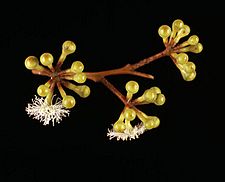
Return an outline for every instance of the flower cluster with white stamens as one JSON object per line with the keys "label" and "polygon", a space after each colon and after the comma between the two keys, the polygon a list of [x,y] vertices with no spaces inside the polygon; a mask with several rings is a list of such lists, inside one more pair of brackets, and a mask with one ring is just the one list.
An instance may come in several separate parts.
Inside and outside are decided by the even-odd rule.
{"label": "flower cluster with white stamens", "polygon": [[[108,136],[110,140],[114,138],[118,140],[130,140],[139,138],[139,135],[143,134],[146,130],[149,130],[155,128],[159,126],[160,122],[159,118],[155,116],[149,116],[147,115],[136,107],[137,105],[141,105],[153,103],[156,105],[163,105],[165,102],[165,98],[164,94],[162,94],[160,89],[157,87],[152,87],[144,91],[143,95],[135,99],[131,99],[133,98],[133,94],[137,93],[139,89],[139,84],[135,81],[128,81],[125,87],[127,91],[126,101],[127,103],[120,115],[117,121],[113,124],[113,128],[108,130],[107,136]],[[131,123],[137,116],[142,122],[134,126],[133,127]]]}

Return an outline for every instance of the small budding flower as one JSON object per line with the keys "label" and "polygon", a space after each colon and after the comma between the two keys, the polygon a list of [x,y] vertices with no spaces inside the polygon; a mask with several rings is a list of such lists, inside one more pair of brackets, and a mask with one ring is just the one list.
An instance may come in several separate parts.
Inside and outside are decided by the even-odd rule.
{"label": "small budding flower", "polygon": [[203,46],[199,41],[199,37],[196,35],[192,35],[185,41],[179,44],[177,43],[181,40],[180,39],[190,34],[190,27],[183,22],[182,20],[178,19],[176,19],[172,24],[172,32],[171,29],[168,25],[163,25],[159,27],[158,32],[159,36],[163,39],[163,42],[166,47],[169,51],[169,55],[172,59],[174,63],[180,71],[182,76],[185,81],[191,81],[195,79],[196,75],[196,68],[194,63],[188,61],[188,56],[185,52],[199,53],[203,50]]}
{"label": "small budding flower", "polygon": [[[42,65],[39,64],[39,60],[34,56],[30,56],[25,59],[25,67],[30,70],[31,70],[33,74],[43,75],[51,78],[44,84],[39,85],[37,89],[37,94],[42,98],[35,97],[32,104],[28,104],[28,106],[26,109],[27,113],[35,119],[40,120],[45,125],[49,124],[51,120],[54,126],[54,122],[59,123],[62,119],[62,117],[69,115],[69,109],[73,108],[76,104],[76,101],[74,97],[70,95],[67,95],[63,87],[63,86],[77,93],[80,97],[85,98],[90,95],[90,88],[86,85],[76,85],[70,82],[70,80],[74,81],[79,84],[85,83],[87,77],[85,73],[83,73],[84,67],[83,63],[80,61],[74,61],[72,64],[70,69],[65,70],[61,70],[62,65],[68,55],[74,53],[76,49],[76,46],[74,42],[68,40],[63,43],[62,47],[62,51],[60,56],[56,65],[53,66],[54,57],[49,53],[43,53],[40,57],[40,62]],[[55,103],[52,103],[54,90],[56,86],[59,91],[62,98],[61,100]]]}
{"label": "small budding flower", "polygon": [[161,36],[165,45],[168,41],[168,38],[171,34],[171,28],[167,25],[163,25],[158,29],[158,33],[160,36],[160,38]]}
{"label": "small budding flower", "polygon": [[[143,134],[146,130],[149,130],[155,128],[159,126],[160,122],[159,118],[155,116],[148,116],[144,113],[135,107],[135,106],[153,103],[159,106],[164,104],[165,102],[165,98],[164,94],[162,94],[160,89],[157,87],[152,87],[144,92],[143,95],[135,99],[131,99],[133,98],[133,94],[137,93],[139,89],[139,84],[135,81],[129,81],[125,86],[127,92],[127,96],[126,98],[129,105],[125,106],[119,117],[119,119],[113,124],[113,128],[108,130],[107,136],[108,136],[111,141],[112,138],[116,138],[118,140],[129,140],[139,138],[139,135]],[[141,121],[142,122],[136,125],[134,127],[131,122],[135,120],[138,117]]]}
{"label": "small budding flower", "polygon": [[133,81],[129,81],[125,86],[127,93],[127,94],[126,98],[129,100],[131,100],[133,96],[133,94],[137,93],[139,89],[139,84],[137,82]]}

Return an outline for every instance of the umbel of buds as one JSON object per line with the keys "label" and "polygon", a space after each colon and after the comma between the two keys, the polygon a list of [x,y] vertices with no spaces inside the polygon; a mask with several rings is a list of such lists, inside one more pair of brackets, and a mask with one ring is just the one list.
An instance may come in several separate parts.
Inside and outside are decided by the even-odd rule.
{"label": "umbel of buds", "polygon": [[[165,47],[163,51],[132,64],[128,64],[120,68],[95,72],[84,72],[84,64],[79,60],[75,60],[68,69],[62,70],[61,67],[67,56],[75,52],[76,46],[74,42],[69,40],[65,41],[62,45],[62,51],[60,56],[55,64],[52,54],[46,52],[41,55],[39,59],[34,56],[28,56],[25,60],[25,67],[34,74],[38,75],[47,76],[48,80],[37,87],[37,94],[28,105],[25,109],[29,116],[41,122],[45,125],[59,123],[61,122],[63,117],[69,116],[71,110],[76,104],[76,100],[74,96],[67,94],[64,88],[74,91],[79,96],[82,98],[87,98],[90,94],[90,88],[84,84],[88,79],[96,83],[101,83],[115,95],[125,105],[117,120],[112,124],[112,128],[108,130],[107,136],[111,139],[115,138],[124,141],[140,138],[138,137],[146,131],[159,127],[160,121],[157,116],[147,115],[138,108],[139,105],[153,104],[157,106],[162,106],[165,102],[165,96],[157,86],[153,86],[145,90],[141,96],[134,98],[133,97],[139,90],[139,85],[135,80],[128,81],[125,85],[126,95],[123,95],[112,83],[107,80],[107,76],[120,75],[127,74],[144,78],[145,79],[154,79],[154,76],[147,73],[136,71],[141,67],[145,66],[154,61],[164,57],[169,56],[180,72],[184,81],[193,81],[196,77],[196,67],[193,61],[189,61],[188,53],[199,53],[203,51],[203,46],[199,41],[199,37],[196,35],[192,35],[185,40],[183,39],[190,34],[190,27],[181,20],[176,18],[173,22],[171,27],[167,25],[159,26],[158,33],[162,40]],[[55,90],[57,88],[61,97],[57,97],[54,99],[56,95]],[[138,120],[140,121],[136,126],[134,120]]]}
{"label": "umbel of buds", "polygon": [[[164,94],[162,94],[160,89],[159,88],[155,86],[148,89],[139,97],[135,99],[133,99],[133,95],[137,93],[139,89],[139,84],[135,81],[131,81],[127,82],[125,87],[127,92],[126,98],[127,104],[124,108],[120,115],[118,120],[113,124],[113,129],[108,129],[108,133],[107,134],[110,138],[111,139],[115,137],[119,140],[129,140],[133,139],[138,138],[140,134],[143,134],[145,130],[149,130],[155,128],[159,126],[160,122],[159,118],[156,116],[149,116],[144,113],[137,108],[138,105],[150,104],[154,104],[159,106],[164,104],[165,102],[165,98]],[[131,122],[134,121],[136,117],[142,122],[136,126],[132,126]]]}
{"label": "umbel of buds", "polygon": [[[26,110],[28,114],[36,119],[40,120],[45,126],[50,122],[54,123],[55,122],[59,123],[62,119],[62,117],[69,115],[69,110],[75,106],[76,102],[75,98],[73,96],[66,94],[66,93],[62,86],[74,91],[76,93],[81,97],[84,98],[88,97],[90,94],[90,88],[86,85],[77,85],[70,82],[73,81],[77,83],[77,84],[81,84],[85,82],[87,77],[85,73],[83,73],[84,67],[83,63],[80,61],[74,61],[69,69],[61,70],[61,66],[68,55],[73,53],[76,49],[75,43],[71,41],[65,41],[62,46],[62,52],[60,56],[56,65],[53,66],[54,57],[49,53],[43,53],[40,57],[40,64],[38,58],[34,56],[30,56],[25,59],[25,67],[30,70],[35,74],[42,75],[50,77],[46,83],[39,85],[37,89],[37,93],[41,98],[37,97],[37,95],[33,101],[33,104],[28,104]],[[53,103],[53,99],[55,86],[57,87],[61,95],[62,99],[58,98],[56,103]]]}
{"label": "umbel of buds", "polygon": [[190,27],[183,22],[182,20],[178,19],[172,23],[172,31],[171,29],[168,25],[164,25],[160,26],[158,30],[158,34],[162,37],[163,41],[164,44],[167,49],[171,49],[170,56],[177,67],[180,71],[182,76],[185,81],[192,81],[196,76],[196,67],[194,63],[189,61],[189,58],[186,52],[199,53],[203,50],[203,46],[199,41],[199,37],[196,35],[192,35],[185,41],[179,44],[178,44],[181,38],[188,36],[190,33]]}

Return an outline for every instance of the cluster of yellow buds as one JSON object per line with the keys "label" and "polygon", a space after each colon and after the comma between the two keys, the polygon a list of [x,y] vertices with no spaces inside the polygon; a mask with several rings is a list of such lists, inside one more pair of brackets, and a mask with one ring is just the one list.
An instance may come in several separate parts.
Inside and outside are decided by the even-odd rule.
{"label": "cluster of yellow buds", "polygon": [[[113,124],[113,128],[110,130],[109,128],[107,134],[110,138],[111,139],[115,137],[119,140],[122,139],[120,140],[134,139],[139,137],[139,135],[144,133],[144,131],[149,130],[155,128],[159,126],[160,122],[159,118],[155,116],[149,116],[147,115],[136,107],[138,105],[148,104],[153,103],[160,106],[164,104],[165,102],[165,98],[164,94],[162,94],[160,89],[159,88],[155,86],[150,88],[150,89],[145,90],[145,91],[142,95],[135,99],[133,99],[133,95],[137,93],[139,89],[139,84],[135,81],[131,81],[127,82],[125,86],[127,93],[126,97],[127,103],[120,115],[118,120]],[[136,117],[140,119],[141,123],[135,126],[132,126],[131,122],[135,120]]]}
{"label": "cluster of yellow buds", "polygon": [[187,54],[186,53],[182,53],[176,54],[178,53],[172,53],[171,56],[172,56],[175,61],[176,59],[176,64],[180,71],[182,76],[185,81],[190,81],[194,80],[194,79],[196,76],[196,67],[194,63],[187,60],[189,59],[189,58]]}
{"label": "cluster of yellow buds", "polygon": [[[34,56],[30,56],[25,59],[25,67],[30,70],[35,74],[42,75],[50,77],[50,78],[45,84],[41,84],[37,89],[37,94],[42,98],[38,98],[37,95],[33,101],[32,99],[32,104],[28,104],[28,106],[26,109],[27,113],[34,118],[40,120],[45,125],[52,121],[54,126],[54,121],[58,122],[65,116],[70,112],[66,109],[70,109],[75,106],[76,102],[75,98],[71,95],[67,95],[63,88],[63,86],[75,92],[81,97],[85,98],[90,95],[90,88],[86,85],[75,85],[69,81],[72,80],[79,84],[85,83],[87,77],[85,73],[83,73],[84,67],[83,63],[80,61],[74,61],[69,69],[61,70],[61,66],[68,55],[74,53],[76,49],[75,43],[71,41],[65,41],[62,46],[62,52],[60,56],[56,65],[54,67],[53,64],[54,59],[51,53],[43,53],[40,57],[40,62],[42,65],[39,64],[38,58]],[[53,103],[53,95],[55,87],[57,87],[59,91],[62,98],[57,100],[57,102]]]}
{"label": "cluster of yellow buds", "polygon": [[197,35],[193,35],[188,38],[189,39],[179,44],[177,43],[181,40],[180,39],[190,34],[190,27],[183,22],[182,20],[178,19],[177,19],[173,21],[172,26],[172,31],[171,29],[168,25],[164,25],[160,26],[158,30],[158,34],[162,37],[164,45],[168,50],[171,58],[180,71],[182,76],[185,81],[192,81],[196,76],[196,67],[194,63],[187,60],[190,59],[186,53],[186,52],[199,53],[203,50],[203,45],[199,42],[199,38]]}

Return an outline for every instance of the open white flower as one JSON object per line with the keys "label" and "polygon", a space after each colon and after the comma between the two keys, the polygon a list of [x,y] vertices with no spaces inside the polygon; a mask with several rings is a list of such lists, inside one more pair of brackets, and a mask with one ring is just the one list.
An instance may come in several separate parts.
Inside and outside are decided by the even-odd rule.
{"label": "open white flower", "polygon": [[135,126],[132,129],[128,128],[125,129],[124,132],[117,132],[112,129],[110,130],[109,128],[108,131],[107,136],[109,136],[110,141],[111,139],[116,137],[118,141],[119,139],[120,141],[120,139],[124,141],[124,140],[128,140],[129,138],[129,140],[139,138],[139,134],[140,135],[144,133],[146,129],[143,123],[140,124]]}
{"label": "open white flower", "polygon": [[43,97],[37,97],[36,94],[34,99],[32,99],[32,103],[29,103],[25,110],[30,117],[33,116],[33,119],[36,119],[43,123],[43,125],[48,125],[51,121],[53,125],[53,127],[55,122],[59,124],[62,119],[62,117],[64,117],[68,116],[70,111],[64,108],[62,104],[62,102],[58,97],[56,100],[55,104],[53,104],[49,105],[45,100]]}

